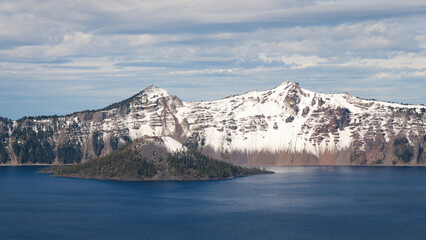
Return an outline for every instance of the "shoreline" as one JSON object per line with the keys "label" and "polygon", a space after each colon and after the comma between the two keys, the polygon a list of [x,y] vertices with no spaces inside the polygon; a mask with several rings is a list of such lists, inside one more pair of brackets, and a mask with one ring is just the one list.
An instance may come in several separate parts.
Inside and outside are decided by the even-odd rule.
{"label": "shoreline", "polygon": [[[260,166],[254,165],[247,165],[243,164],[245,165],[238,165],[236,166],[245,167],[257,167],[261,168],[276,167],[426,167],[426,165],[310,165],[306,164],[294,165],[264,165]],[[68,166],[77,165],[75,164],[43,164],[39,163],[41,164],[0,164],[0,167],[15,166]]]}
{"label": "shoreline", "polygon": [[145,182],[166,181],[180,182],[195,181],[211,181],[228,180],[242,177],[246,177],[258,175],[265,175],[276,174],[276,172],[270,172],[258,174],[253,174],[240,176],[236,176],[224,178],[211,178],[213,179],[202,178],[198,179],[194,178],[187,178],[189,179],[181,178],[153,178],[141,179],[137,178],[133,179],[129,178],[128,179],[124,178],[118,178],[98,177],[100,178],[87,176],[63,175],[57,175],[53,172],[43,172],[39,171],[38,173],[47,174],[51,174],[50,176],[54,177],[65,178],[71,178],[86,179],[90,180],[111,181],[116,181],[137,182]]}
{"label": "shoreline", "polygon": [[0,167],[12,167],[27,166],[54,166],[51,164],[0,164]]}

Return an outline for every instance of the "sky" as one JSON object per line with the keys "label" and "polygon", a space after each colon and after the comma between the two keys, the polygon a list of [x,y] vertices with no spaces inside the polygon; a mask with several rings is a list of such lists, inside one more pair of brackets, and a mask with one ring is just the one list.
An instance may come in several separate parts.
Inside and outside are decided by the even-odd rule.
{"label": "sky", "polygon": [[98,109],[131,96],[151,85],[161,87],[185,101],[213,100],[254,90],[264,90],[276,87],[286,80],[299,83],[302,88],[324,93],[348,93],[363,98],[413,104],[426,104],[426,1],[360,0],[311,1],[289,0],[278,1],[272,0],[253,1],[249,0],[120,0],[85,1],[16,0],[0,1],[0,116],[15,119],[27,116],[65,114],[88,109]]}

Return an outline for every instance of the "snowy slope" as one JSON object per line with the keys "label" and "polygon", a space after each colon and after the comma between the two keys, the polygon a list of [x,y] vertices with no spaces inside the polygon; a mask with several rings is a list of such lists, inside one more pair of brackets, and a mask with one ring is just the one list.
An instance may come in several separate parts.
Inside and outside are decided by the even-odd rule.
{"label": "snowy slope", "polygon": [[[321,159],[332,160],[328,164],[362,164],[359,159],[382,159],[385,164],[395,164],[401,151],[410,151],[413,164],[423,164],[423,145],[426,140],[425,125],[425,106],[403,105],[362,99],[346,94],[322,94],[300,88],[299,84],[286,81],[274,89],[263,91],[254,91],[211,102],[182,102],[178,97],[169,95],[166,90],[151,86],[131,98],[101,110],[77,113],[57,118],[29,119],[16,121],[4,125],[4,132],[9,132],[4,140],[10,143],[7,148],[12,160],[19,158],[14,155],[12,142],[25,140],[12,135],[15,129],[30,128],[37,132],[53,132],[48,141],[56,149],[67,142],[77,143],[82,146],[83,161],[97,157],[93,145],[93,136],[100,136],[105,144],[101,156],[114,150],[114,140],[121,145],[130,140],[134,140],[143,137],[161,137],[169,151],[182,150],[182,144],[195,143],[199,148],[216,157],[229,161],[240,158],[239,163],[260,164],[265,156],[276,159],[273,164],[289,164],[280,160],[292,158],[291,163],[297,164],[302,155],[307,159],[303,164],[322,164]],[[398,138],[404,138],[402,147],[393,146],[393,141]],[[259,159],[251,161],[254,155]]]}
{"label": "snowy slope", "polygon": [[[391,108],[404,109],[414,108],[417,112],[421,112],[424,106],[411,106],[362,100],[347,94],[326,94],[316,93],[300,88],[297,83],[285,82],[274,89],[265,91],[256,91],[241,95],[231,97],[217,101],[208,102],[186,103],[178,112],[181,119],[186,119],[190,125],[192,129],[201,129],[207,145],[212,146],[215,150],[244,151],[249,153],[253,151],[268,151],[273,152],[278,151],[307,152],[318,156],[327,150],[336,151],[349,148],[354,139],[354,134],[358,133],[361,139],[369,133],[370,123],[374,122],[374,126],[383,130],[386,138],[391,134],[396,134],[402,131],[406,131],[417,135],[425,131],[422,119],[411,119],[407,124],[405,119],[391,119],[393,111]],[[336,115],[335,109],[348,109],[349,122],[334,131],[321,131],[320,127],[329,122],[330,118],[335,117],[339,120],[342,116]],[[386,131],[386,124],[390,121],[400,122],[400,126],[394,126],[393,132]]]}

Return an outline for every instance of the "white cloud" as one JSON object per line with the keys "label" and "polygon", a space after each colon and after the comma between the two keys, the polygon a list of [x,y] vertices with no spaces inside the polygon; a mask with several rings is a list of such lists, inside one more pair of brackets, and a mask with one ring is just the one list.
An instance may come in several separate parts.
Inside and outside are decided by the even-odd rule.
{"label": "white cloud", "polygon": [[259,54],[259,59],[265,62],[270,63],[274,62],[275,61],[280,61],[284,63],[285,65],[289,65],[291,69],[300,69],[317,66],[323,64],[327,63],[329,61],[325,58],[320,58],[316,56],[306,56],[295,54],[295,55],[273,56],[269,57],[264,54]]}
{"label": "white cloud", "polygon": [[371,58],[365,58],[361,59],[361,58],[352,59],[345,63],[336,65],[340,66],[363,67],[372,67],[384,69],[408,69],[419,70],[426,69],[426,57],[424,54],[408,53],[399,53],[387,59]]}
{"label": "white cloud", "polygon": [[[49,87],[59,94],[68,86],[67,93],[86,94],[90,99],[90,91],[99,88],[113,95],[115,90],[121,97],[127,90],[130,95],[151,84],[156,84],[164,87],[188,84],[202,86],[211,91],[210,96],[223,97],[224,88],[235,91],[270,88],[286,79],[300,82],[313,90],[339,91],[344,89],[362,96],[355,85],[370,83],[372,89],[393,89],[389,97],[405,96],[407,100],[419,103],[426,101],[423,91],[414,96],[394,93],[395,89],[408,92],[406,82],[411,81],[420,89],[425,89],[426,55],[426,18],[423,13],[426,9],[425,1],[315,1],[277,0],[253,1],[168,0],[148,1],[58,1],[18,0],[14,1],[0,1],[0,83],[8,95],[19,94],[25,90],[28,94],[45,93],[45,82],[50,82]],[[31,81],[31,88],[18,85]],[[195,92],[192,97],[186,94],[189,99],[194,100]]]}

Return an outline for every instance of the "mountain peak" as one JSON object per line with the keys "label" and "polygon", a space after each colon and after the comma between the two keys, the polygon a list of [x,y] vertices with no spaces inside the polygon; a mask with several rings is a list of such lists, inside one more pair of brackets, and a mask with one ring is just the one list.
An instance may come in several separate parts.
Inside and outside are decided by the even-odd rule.
{"label": "mountain peak", "polygon": [[298,82],[292,82],[287,80],[281,84],[272,90],[274,90],[278,92],[282,92],[288,90],[301,90]]}
{"label": "mountain peak", "polygon": [[147,95],[149,97],[163,97],[170,96],[168,92],[166,90],[153,85],[152,85],[148,87],[141,92],[140,95]]}
{"label": "mountain peak", "polygon": [[[108,153],[129,141],[144,137],[163,139],[165,146],[171,150],[180,149],[183,142],[193,147],[202,146],[204,151],[223,160],[240,164],[265,165],[289,164],[294,165],[326,165],[330,164],[343,165],[426,165],[426,143],[424,123],[426,119],[424,106],[404,105],[359,99],[342,94],[329,94],[317,93],[300,88],[298,83],[286,81],[275,88],[263,91],[254,91],[217,101],[186,103],[174,96],[170,96],[165,89],[151,86],[129,98],[99,110],[80,112],[61,117],[55,116],[9,121],[0,119],[0,154],[0,163],[26,164],[37,158],[42,157],[37,163],[68,163],[86,161]],[[65,147],[76,153],[66,158],[51,153]],[[44,148],[39,151],[18,147],[34,143],[29,141],[34,141]],[[150,144],[147,154],[159,156],[153,150]],[[12,143],[6,147],[1,141]],[[105,144],[101,144],[102,138]]]}
{"label": "mountain peak", "polygon": [[299,83],[297,82],[292,82],[288,80],[284,81],[283,83],[276,87],[277,88],[284,88],[284,89],[290,86],[292,86],[299,87]]}
{"label": "mountain peak", "polygon": [[285,87],[293,83],[288,80],[287,80],[285,81],[278,86],[279,87]]}

